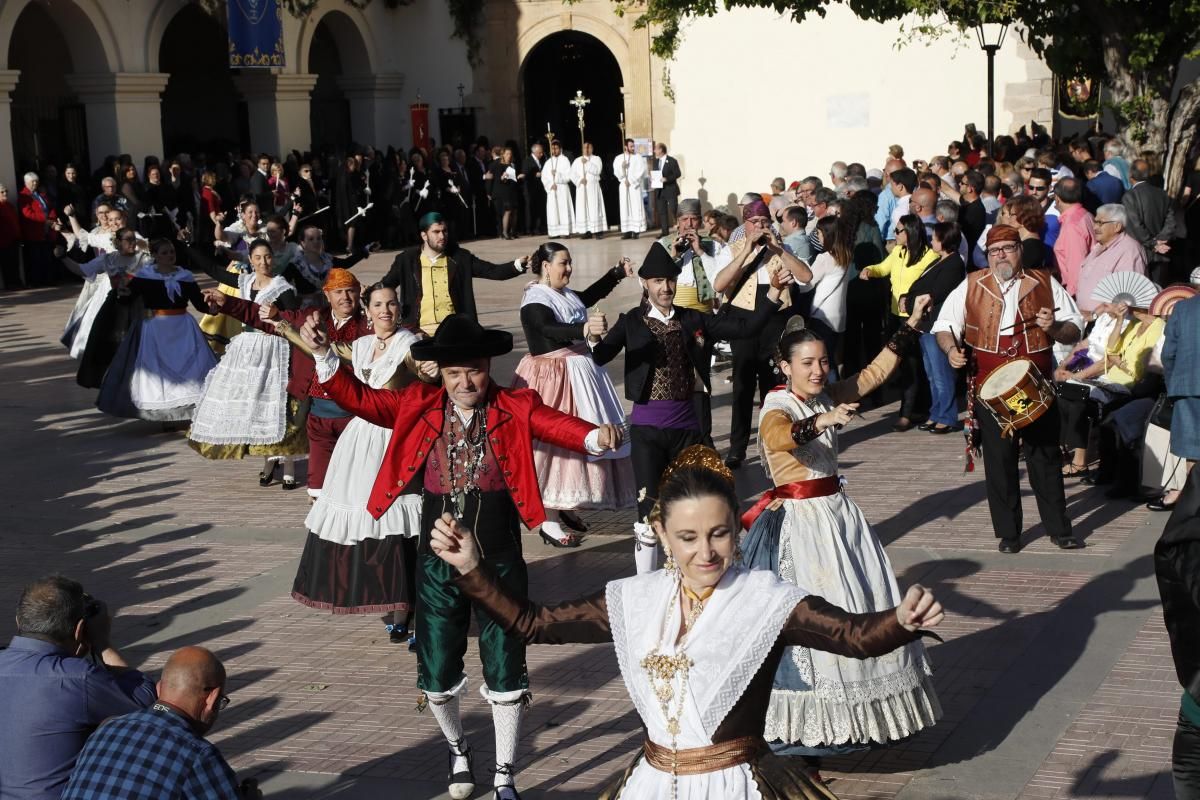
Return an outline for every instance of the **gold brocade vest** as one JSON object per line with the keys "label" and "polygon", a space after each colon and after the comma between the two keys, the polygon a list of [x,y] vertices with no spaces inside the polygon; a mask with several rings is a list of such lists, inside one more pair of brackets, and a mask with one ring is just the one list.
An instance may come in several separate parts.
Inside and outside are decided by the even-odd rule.
{"label": "gold brocade vest", "polygon": [[[757,276],[757,268],[765,265],[760,261],[752,271],[743,275],[743,279],[730,301],[732,306],[743,310],[752,311],[756,305],[758,285]],[[785,268],[781,256],[772,254],[765,264],[767,271],[772,275]],[[733,259],[736,260],[748,245],[747,240],[743,239],[730,244]],[[780,310],[788,308],[791,304],[790,292],[784,292],[781,296]]]}
{"label": "gold brocade vest", "polygon": [[999,284],[989,269],[968,274],[965,304],[964,341],[975,349],[991,353],[999,352],[1000,335],[1024,337],[1025,353],[1034,353],[1051,349],[1052,343],[1046,333],[1033,322],[1041,308],[1055,308],[1049,274],[1042,270],[1025,271],[1021,279],[1016,322],[1011,330],[1000,331],[1004,299]]}

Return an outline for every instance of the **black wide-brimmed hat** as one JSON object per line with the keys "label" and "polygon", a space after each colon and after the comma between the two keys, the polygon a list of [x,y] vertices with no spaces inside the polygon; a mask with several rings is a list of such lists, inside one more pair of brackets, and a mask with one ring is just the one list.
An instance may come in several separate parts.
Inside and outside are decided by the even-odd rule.
{"label": "black wide-brimmed hat", "polygon": [[668,252],[660,243],[654,242],[638,271],[638,276],[643,279],[660,278],[676,279],[682,271]]}
{"label": "black wide-brimmed hat", "polygon": [[475,320],[463,314],[455,314],[447,317],[441,322],[433,337],[415,342],[410,349],[414,360],[450,363],[482,358],[492,358],[509,353],[513,347],[513,338],[510,332],[485,328]]}

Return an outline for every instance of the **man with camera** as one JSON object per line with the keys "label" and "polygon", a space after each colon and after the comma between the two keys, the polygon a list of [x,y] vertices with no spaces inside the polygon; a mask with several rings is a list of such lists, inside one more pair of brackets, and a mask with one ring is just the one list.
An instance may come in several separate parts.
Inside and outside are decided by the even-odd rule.
{"label": "man with camera", "polygon": [[144,674],[130,668],[110,641],[111,617],[104,603],[88,596],[78,582],[57,575],[42,578],[25,587],[17,606],[16,620],[18,632],[7,649],[0,651],[0,739],[0,800],[58,800],[87,738],[105,719],[152,706],[156,699],[155,685]]}
{"label": "man with camera", "polygon": [[[808,283],[812,278],[811,268],[784,247],[771,227],[768,206],[760,198],[743,206],[745,238],[730,244],[732,260],[714,279],[713,288],[728,297],[729,314],[745,316],[751,314],[772,286],[772,277],[786,270],[797,283]],[[725,463],[731,469],[738,469],[744,461],[750,436],[756,388],[760,401],[777,383],[774,367],[773,354],[788,319],[798,313],[791,303],[790,290],[785,290],[778,308],[755,335],[733,340],[733,395],[730,446]]]}

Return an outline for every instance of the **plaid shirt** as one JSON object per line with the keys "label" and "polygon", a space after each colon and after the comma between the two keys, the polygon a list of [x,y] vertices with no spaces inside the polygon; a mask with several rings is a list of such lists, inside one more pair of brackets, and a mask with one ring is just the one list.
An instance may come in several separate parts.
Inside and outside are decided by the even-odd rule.
{"label": "plaid shirt", "polygon": [[150,709],[135,712],[111,720],[98,729],[87,741],[62,798],[69,800],[236,800],[239,794],[234,773],[215,746],[192,732],[187,721],[177,713],[160,704]]}

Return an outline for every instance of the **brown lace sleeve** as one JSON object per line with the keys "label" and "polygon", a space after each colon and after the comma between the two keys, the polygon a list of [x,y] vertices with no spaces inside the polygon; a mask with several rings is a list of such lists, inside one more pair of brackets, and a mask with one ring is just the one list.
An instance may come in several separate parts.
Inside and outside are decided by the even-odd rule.
{"label": "brown lace sleeve", "polygon": [[551,606],[540,606],[524,598],[515,597],[499,584],[494,574],[486,566],[482,565],[469,573],[454,578],[456,585],[502,627],[509,634],[520,638],[529,644],[560,644],[609,642],[612,638],[604,590],[584,598]]}

